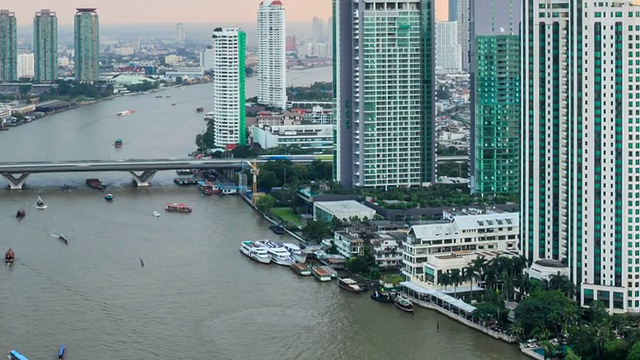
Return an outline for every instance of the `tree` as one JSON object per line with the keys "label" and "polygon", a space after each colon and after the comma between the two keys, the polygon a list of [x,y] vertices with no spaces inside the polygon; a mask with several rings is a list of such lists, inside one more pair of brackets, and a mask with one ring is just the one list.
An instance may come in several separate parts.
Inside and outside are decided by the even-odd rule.
{"label": "tree", "polygon": [[564,356],[564,360],[582,360],[582,357],[578,356],[571,348],[567,347],[567,353],[565,357]]}
{"label": "tree", "polygon": [[268,213],[275,204],[276,203],[276,199],[270,195],[263,195],[258,199],[256,203],[256,208],[257,206],[258,210],[264,213]]}
{"label": "tree", "polygon": [[263,189],[269,190],[273,188],[281,185],[281,183],[274,172],[267,170],[261,170],[258,179],[258,188]]}
{"label": "tree", "polygon": [[308,220],[306,225],[302,231],[302,235],[307,239],[313,241],[317,243],[323,239],[331,234],[328,224],[322,221]]}
{"label": "tree", "polygon": [[628,354],[626,360],[640,360],[640,342],[636,342],[631,348],[631,349]]}
{"label": "tree", "polygon": [[534,329],[541,329],[545,328],[553,331],[556,337],[558,336],[565,323],[576,323],[580,311],[576,303],[574,302],[559,291],[540,291],[532,294],[526,299],[521,301],[515,311],[516,321],[523,327],[525,338],[532,333]]}
{"label": "tree", "polygon": [[604,358],[608,360],[624,360],[626,359],[630,349],[630,344],[624,340],[620,339],[614,339],[608,341],[604,343],[603,352]]}

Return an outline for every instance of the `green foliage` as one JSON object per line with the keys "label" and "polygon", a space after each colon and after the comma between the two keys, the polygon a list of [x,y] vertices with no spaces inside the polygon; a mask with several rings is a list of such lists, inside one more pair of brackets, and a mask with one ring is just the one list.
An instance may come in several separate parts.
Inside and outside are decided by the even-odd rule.
{"label": "green foliage", "polygon": [[631,348],[631,349],[628,354],[626,360],[640,360],[640,342],[636,342]]}
{"label": "green foliage", "polygon": [[329,228],[329,224],[322,221],[308,220],[306,226],[302,230],[302,235],[308,240],[318,243],[323,239],[331,235],[331,232]]}
{"label": "green foliage", "polygon": [[556,337],[560,335],[563,325],[575,323],[580,313],[578,305],[559,291],[555,290],[553,291],[541,291],[533,293],[526,299],[521,301],[515,311],[516,321],[522,326],[525,337],[529,336],[537,329],[549,329]]}
{"label": "green foliage", "polygon": [[307,87],[291,87],[287,88],[287,96],[290,101],[332,101],[332,83],[328,82],[314,82],[311,86]]}
{"label": "green foliage", "polygon": [[151,90],[156,89],[158,88],[159,84],[157,81],[152,81],[144,80],[142,83],[138,84],[127,85],[126,88],[131,92],[142,92]]}
{"label": "green foliage", "polygon": [[621,339],[616,339],[608,341],[604,344],[603,353],[605,359],[610,360],[624,360],[626,359],[630,349],[630,345],[625,341]]}
{"label": "green foliage", "polygon": [[258,199],[256,203],[256,207],[262,212],[264,213],[268,213],[270,209],[274,207],[276,203],[276,202],[275,198],[269,195],[263,195]]}

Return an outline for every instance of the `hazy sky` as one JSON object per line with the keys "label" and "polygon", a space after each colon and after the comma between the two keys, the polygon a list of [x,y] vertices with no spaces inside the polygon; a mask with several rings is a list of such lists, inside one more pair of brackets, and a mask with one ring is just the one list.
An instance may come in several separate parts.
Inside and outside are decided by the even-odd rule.
{"label": "hazy sky", "polygon": [[[57,13],[59,24],[71,24],[77,7],[96,7],[100,18],[100,22],[104,24],[125,23],[133,24],[138,23],[175,23],[179,22],[188,23],[243,23],[256,21],[256,11],[261,0],[105,0],[0,0],[0,8],[5,8],[16,13],[17,20],[20,25],[30,25],[35,12],[41,9],[51,9]],[[331,15],[331,0],[282,0],[287,13],[287,22],[308,22],[315,16],[327,20]],[[446,17],[447,0],[436,0],[438,18]]]}

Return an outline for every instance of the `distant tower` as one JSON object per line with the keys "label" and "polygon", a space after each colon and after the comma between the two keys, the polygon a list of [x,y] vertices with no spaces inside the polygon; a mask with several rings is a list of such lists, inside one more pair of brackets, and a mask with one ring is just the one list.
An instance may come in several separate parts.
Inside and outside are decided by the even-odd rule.
{"label": "distant tower", "polygon": [[95,8],[78,8],[74,18],[75,70],[75,77],[76,81],[97,81],[99,77],[99,18]]}
{"label": "distant tower", "polygon": [[460,72],[461,68],[461,60],[462,54],[460,45],[457,42],[457,22],[453,21],[449,21],[447,22],[436,22],[435,25],[436,65],[435,70],[436,74],[447,74]]}
{"label": "distant tower", "polygon": [[286,53],[285,49],[286,43],[285,14],[285,10],[281,1],[277,0],[265,0],[260,3],[258,14],[258,102],[262,104],[284,109],[287,101],[286,88]]}
{"label": "distant tower", "polygon": [[449,0],[448,3],[448,21],[457,21],[458,15],[458,1],[460,0]]}
{"label": "distant tower", "polygon": [[17,80],[17,30],[15,13],[2,9],[4,10],[0,10],[0,82],[8,82]]}
{"label": "distant tower", "polygon": [[457,10],[458,44],[460,45],[462,54],[462,71],[469,72],[469,66],[470,34],[469,30],[470,26],[470,0],[458,0],[457,6]]}
{"label": "distant tower", "polygon": [[224,147],[230,144],[246,145],[245,98],[245,60],[246,36],[245,32],[237,28],[219,28],[214,29],[212,37],[213,41],[213,59],[214,117],[214,142],[216,147]]}
{"label": "distant tower", "polygon": [[58,77],[58,49],[57,20],[56,13],[44,8],[41,12],[36,12],[33,21],[33,37],[34,59],[34,80],[39,81],[55,81]]}
{"label": "distant tower", "polygon": [[176,28],[175,39],[178,41],[184,41],[186,40],[186,36],[184,24],[182,23],[178,23],[176,24]]}
{"label": "distant tower", "polygon": [[312,23],[312,34],[313,42],[315,43],[319,43],[324,42],[324,25],[323,21],[319,18],[318,17],[314,17]]}

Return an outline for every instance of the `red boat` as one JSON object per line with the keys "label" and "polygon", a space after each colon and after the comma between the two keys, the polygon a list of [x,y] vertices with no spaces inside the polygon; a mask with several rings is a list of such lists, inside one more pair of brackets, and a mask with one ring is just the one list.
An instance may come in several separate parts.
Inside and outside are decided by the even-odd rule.
{"label": "red boat", "polygon": [[181,203],[168,203],[164,206],[166,211],[177,212],[189,213],[192,212],[192,208],[188,205]]}
{"label": "red boat", "polygon": [[5,262],[7,263],[11,263],[14,261],[15,255],[13,250],[11,249],[13,248],[9,248],[7,252],[5,254]]}

